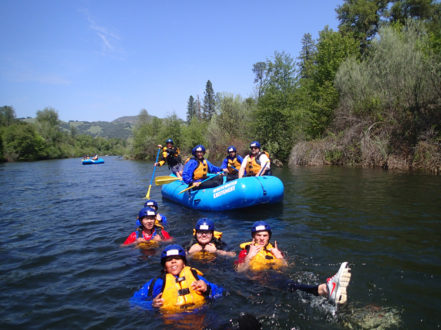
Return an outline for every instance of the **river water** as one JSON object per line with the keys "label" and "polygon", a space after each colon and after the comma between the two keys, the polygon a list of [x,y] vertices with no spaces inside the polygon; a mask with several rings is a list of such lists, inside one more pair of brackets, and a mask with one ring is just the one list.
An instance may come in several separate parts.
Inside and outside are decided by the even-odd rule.
{"label": "river water", "polygon": [[[160,203],[160,212],[167,216],[169,224],[168,230],[178,244],[185,244],[190,240],[192,228],[199,217],[211,217],[232,250],[239,251],[239,243],[250,240],[250,229],[253,221],[266,220],[273,228],[273,239],[286,254],[290,264],[285,274],[269,274],[265,278],[253,279],[233,271],[234,259],[221,258],[209,263],[193,262],[208,280],[224,287],[227,294],[199,313],[172,320],[163,318],[159,313],[145,311],[130,305],[128,298],[148,280],[159,275],[159,254],[119,246],[134,229],[137,212],[142,207],[152,172],[152,164],[106,157],[103,165],[82,166],[79,159],[1,164],[0,231],[2,239],[0,245],[0,328],[53,329],[64,328],[157,329],[181,327],[219,329],[243,313],[253,314],[266,329],[303,329],[386,328],[439,328],[441,324],[441,200],[440,195],[441,177],[422,174],[397,173],[368,169],[320,168],[275,169],[273,173],[281,178],[285,186],[284,203],[224,213],[209,213],[190,210],[161,199],[160,187],[152,186],[151,196]],[[299,292],[287,292],[280,284],[287,278],[310,284],[321,283],[336,272],[342,261],[349,261],[353,270],[348,303],[337,311],[324,299]],[[163,166],[155,174],[168,175],[167,169]]]}

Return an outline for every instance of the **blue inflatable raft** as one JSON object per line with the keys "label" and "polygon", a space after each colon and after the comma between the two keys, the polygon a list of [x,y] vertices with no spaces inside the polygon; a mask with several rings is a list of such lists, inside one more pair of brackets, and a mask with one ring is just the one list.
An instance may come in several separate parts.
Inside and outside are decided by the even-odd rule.
{"label": "blue inflatable raft", "polygon": [[98,160],[87,159],[83,160],[82,163],[84,165],[102,164],[104,163],[104,160],[101,158],[96,159]]}
{"label": "blue inflatable raft", "polygon": [[220,186],[213,188],[202,189],[194,191],[190,190],[180,193],[183,190],[189,186],[182,181],[178,180],[162,186],[162,193],[163,197],[190,208],[198,210],[213,211],[223,211],[249,207],[254,205],[280,202],[283,198],[284,186],[281,180],[274,176],[262,176],[260,177],[247,177],[227,182]]}

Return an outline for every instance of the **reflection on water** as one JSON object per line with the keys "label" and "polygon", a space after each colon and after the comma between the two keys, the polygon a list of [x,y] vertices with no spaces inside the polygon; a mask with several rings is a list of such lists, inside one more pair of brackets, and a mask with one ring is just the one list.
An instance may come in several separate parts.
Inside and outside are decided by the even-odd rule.
{"label": "reflection on water", "polygon": [[[197,314],[184,315],[178,320],[165,319],[159,314],[131,307],[128,301],[132,294],[146,282],[160,273],[159,251],[119,247],[135,227],[136,216],[143,203],[152,172],[151,163],[126,161],[110,156],[103,165],[86,167],[77,159],[8,164],[0,164],[0,182],[3,189],[0,199],[1,236],[0,251],[2,261],[0,268],[0,320],[4,327],[38,328],[84,327],[115,328],[219,328],[238,323],[241,313],[254,314],[265,329],[310,328],[326,329],[387,327],[414,328],[435,328],[441,326],[438,312],[441,301],[441,205],[439,190],[441,177],[360,169],[318,168],[276,169],[275,173],[285,183],[285,198],[282,204],[261,206],[251,209],[211,213],[190,210],[161,199],[160,187],[153,187],[150,195],[160,203],[160,211],[169,219],[169,231],[177,243],[185,245],[190,241],[194,224],[201,217],[211,217],[231,250],[238,252],[240,243],[250,240],[251,224],[257,220],[266,220],[273,227],[273,239],[286,254],[290,264],[284,277],[307,284],[320,284],[336,272],[341,261],[351,262],[353,276],[349,291],[349,303],[337,311],[325,299],[300,292],[288,292],[277,278],[269,275],[265,281],[256,281],[233,270],[233,258],[218,257],[209,262],[193,259],[191,264],[202,271],[208,280],[224,287],[228,294]],[[167,175],[166,168],[160,168],[156,175]]]}

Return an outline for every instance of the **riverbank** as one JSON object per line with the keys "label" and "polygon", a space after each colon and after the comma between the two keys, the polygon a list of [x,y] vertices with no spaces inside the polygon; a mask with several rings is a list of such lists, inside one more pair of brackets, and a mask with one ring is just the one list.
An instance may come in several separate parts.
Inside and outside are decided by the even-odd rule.
{"label": "riverbank", "polygon": [[365,133],[361,138],[348,138],[348,134],[339,137],[330,137],[320,140],[299,142],[292,148],[289,159],[289,166],[316,166],[337,165],[351,167],[376,168],[382,168],[390,170],[397,170],[406,171],[421,170],[435,174],[441,174],[441,148],[440,144],[430,140],[420,141],[412,148],[404,148],[399,152],[391,148],[392,144],[389,139],[378,137],[371,137]]}

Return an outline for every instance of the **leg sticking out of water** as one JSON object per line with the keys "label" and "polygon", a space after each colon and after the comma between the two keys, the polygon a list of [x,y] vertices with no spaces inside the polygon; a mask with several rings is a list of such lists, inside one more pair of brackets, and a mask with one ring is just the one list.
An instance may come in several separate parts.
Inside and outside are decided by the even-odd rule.
{"label": "leg sticking out of water", "polygon": [[329,300],[336,305],[344,304],[347,300],[347,288],[349,284],[351,276],[350,269],[347,262],[343,262],[338,271],[335,275],[330,278],[328,278],[326,283],[321,284],[317,285],[307,285],[291,281],[288,282],[288,289],[293,292],[294,291],[299,290],[318,296],[323,296],[328,297]]}

